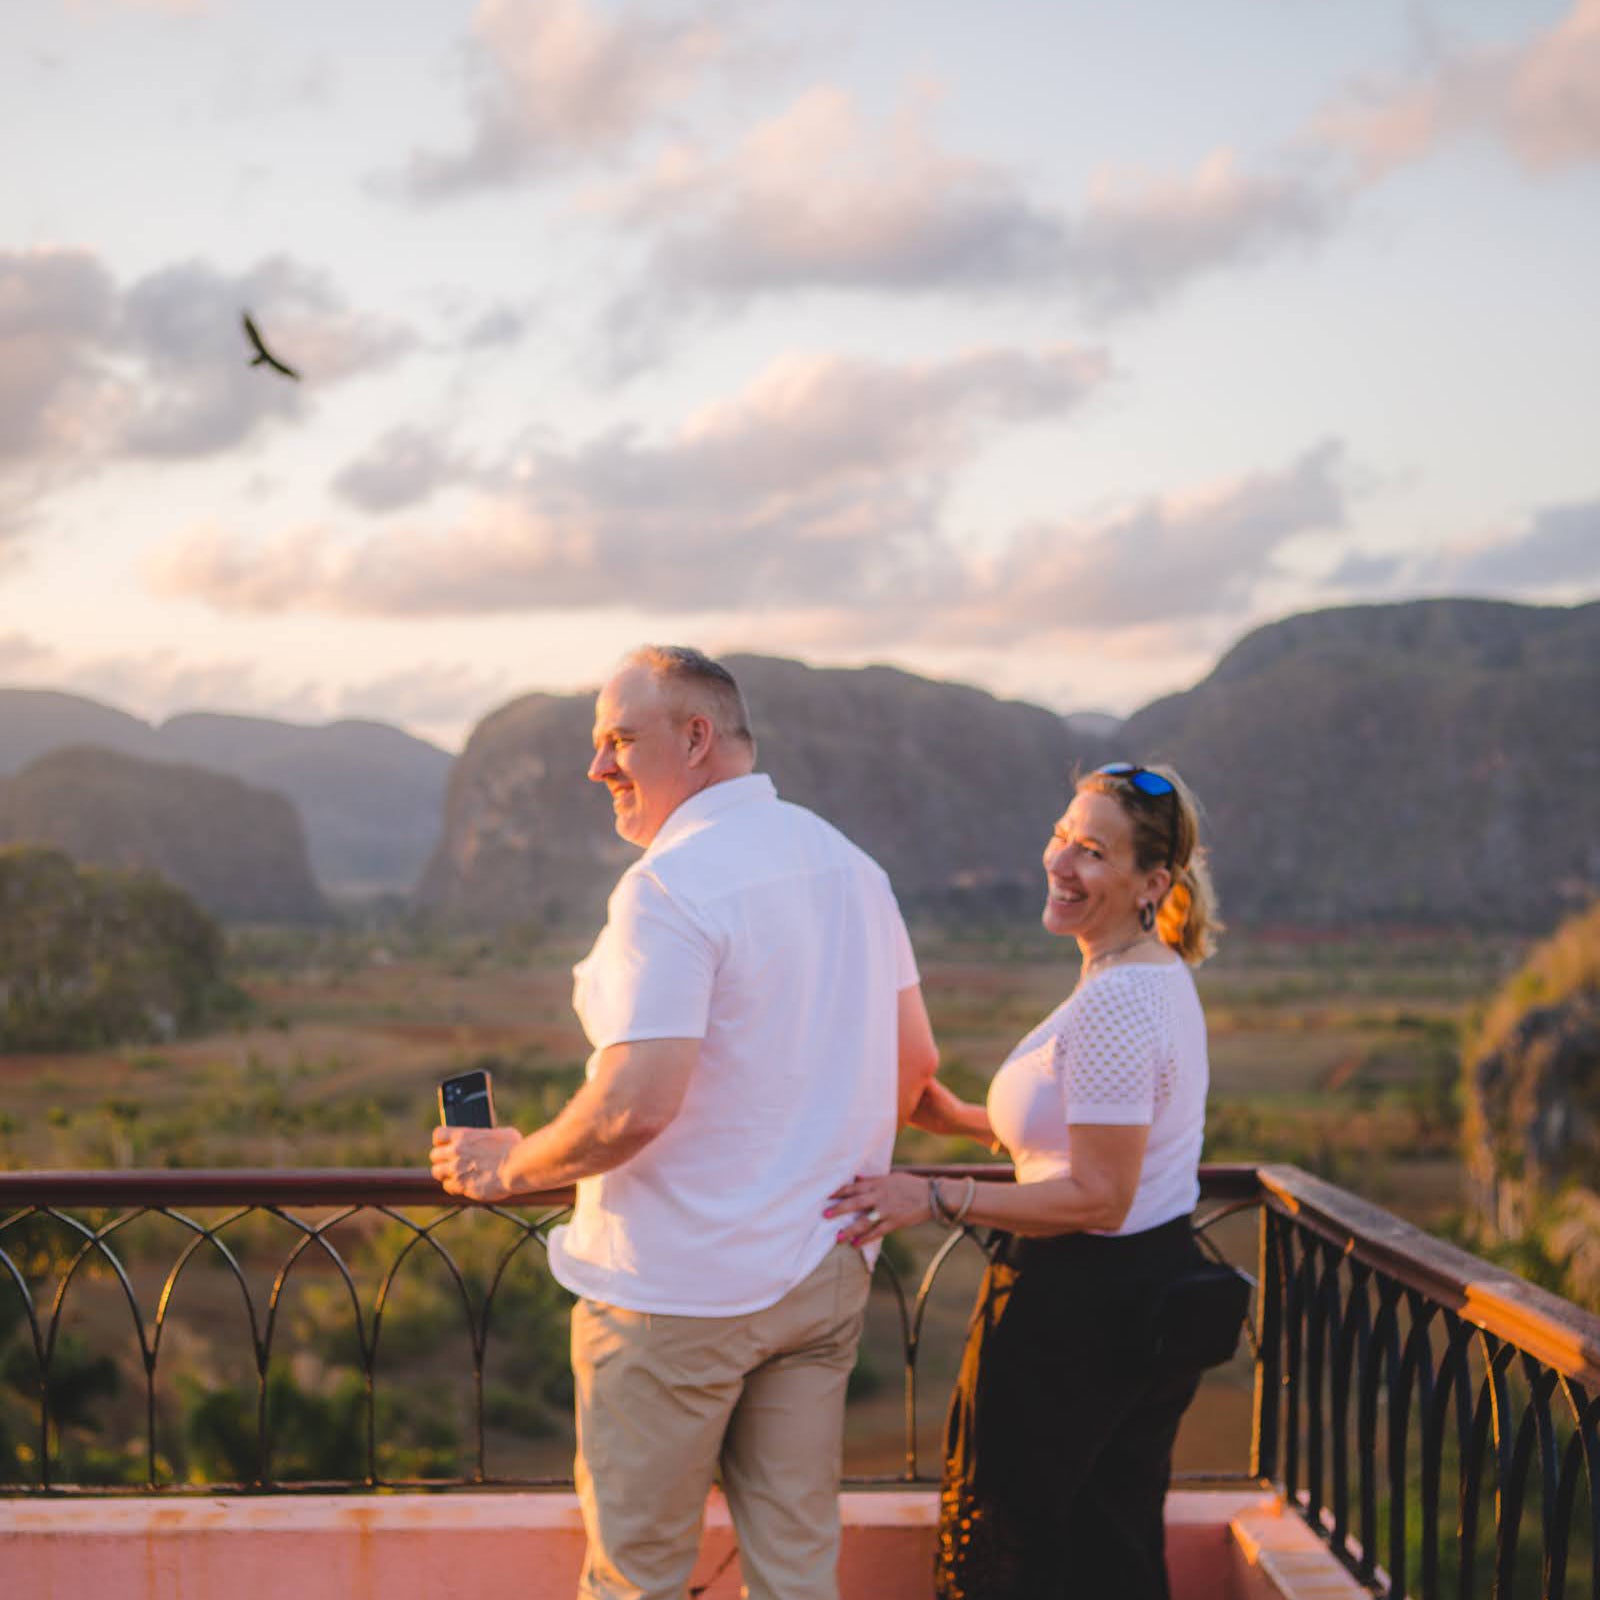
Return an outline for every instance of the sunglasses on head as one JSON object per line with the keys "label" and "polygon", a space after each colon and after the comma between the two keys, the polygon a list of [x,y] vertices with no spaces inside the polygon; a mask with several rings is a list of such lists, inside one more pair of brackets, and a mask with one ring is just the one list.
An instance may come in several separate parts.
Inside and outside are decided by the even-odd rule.
{"label": "sunglasses on head", "polygon": [[1144,795],[1152,797],[1171,796],[1173,817],[1165,866],[1169,872],[1173,867],[1177,845],[1178,823],[1178,803],[1175,786],[1168,778],[1135,764],[1126,762],[1113,762],[1096,769],[1094,775],[1102,775],[1126,781]]}
{"label": "sunglasses on head", "polygon": [[1175,793],[1174,785],[1166,778],[1141,766],[1126,762],[1113,762],[1094,770],[1096,775],[1103,775],[1125,779],[1144,794],[1158,796]]}

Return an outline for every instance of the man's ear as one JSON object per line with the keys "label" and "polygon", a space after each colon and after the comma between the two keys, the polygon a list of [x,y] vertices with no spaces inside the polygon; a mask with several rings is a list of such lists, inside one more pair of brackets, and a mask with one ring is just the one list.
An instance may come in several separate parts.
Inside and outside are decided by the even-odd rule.
{"label": "man's ear", "polygon": [[715,728],[711,719],[703,715],[693,715],[686,720],[684,727],[687,740],[687,756],[690,767],[700,766],[709,757],[715,742]]}

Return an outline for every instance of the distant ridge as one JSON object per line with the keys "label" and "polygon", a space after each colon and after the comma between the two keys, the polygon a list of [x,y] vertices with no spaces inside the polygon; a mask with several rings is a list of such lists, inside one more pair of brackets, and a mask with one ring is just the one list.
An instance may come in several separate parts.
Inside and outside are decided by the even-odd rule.
{"label": "distant ridge", "polygon": [[1206,803],[1225,906],[1238,919],[1316,925],[1385,921],[1546,929],[1600,888],[1600,604],[1555,609],[1465,599],[1320,611],[1275,622],[1243,638],[1195,689],[1157,701],[1128,719],[1122,739],[1142,760],[1169,759],[1190,779]]}
{"label": "distant ridge", "polygon": [[[1115,758],[1174,761],[1201,794],[1226,912],[1234,922],[1314,927],[1393,923],[1546,929],[1600,889],[1600,603],[1561,609],[1466,599],[1332,609],[1286,618],[1245,635],[1193,689],[1157,700],[1122,723],[1093,712],[1067,715],[886,667],[823,670],[760,655],[732,657],[755,714],[763,765],[786,797],[815,807],[881,860],[912,910],[944,907],[961,915],[1037,914],[1040,851],[1073,769]],[[348,722],[317,728],[202,712],[174,718],[159,731],[102,705],[49,691],[0,690],[0,773],[35,757],[66,729],[122,754],[220,769],[295,798],[324,884],[396,887],[418,873],[417,904],[453,924],[482,927],[541,921],[593,927],[615,878],[636,853],[614,837],[606,795],[586,780],[592,695],[525,694],[482,719],[459,760],[383,724]]]}
{"label": "distant ridge", "polygon": [[[952,897],[1013,913],[1035,894],[1039,851],[1066,797],[1066,774],[1074,762],[1102,759],[1102,746],[1070,732],[1062,718],[1045,709],[887,667],[818,670],[793,661],[755,656],[727,657],[750,703],[760,746],[760,763],[785,798],[814,808],[880,861],[912,908],[936,906]],[[417,893],[421,905],[452,922],[487,926],[537,919],[593,924],[617,875],[638,853],[615,837],[607,794],[585,778],[594,697],[528,694],[480,722],[452,774],[443,838]]]}
{"label": "distant ridge", "polygon": [[249,786],[229,776],[187,765],[155,762],[90,746],[49,752],[0,784],[0,844],[51,845],[82,864],[157,873],[188,893],[203,908],[223,920],[302,923],[325,920],[329,910],[311,874],[299,817],[284,796]]}
{"label": "distant ridge", "polygon": [[322,725],[304,725],[259,717],[197,712],[176,716],[158,727],[89,699],[52,690],[0,688],[0,778],[55,749],[90,745],[152,761],[181,762],[214,770],[287,795],[301,813],[315,873],[323,888],[338,892],[411,892],[436,842],[451,761],[449,753],[390,725],[350,719]]}
{"label": "distant ridge", "polygon": [[[1389,923],[1546,928],[1600,887],[1600,604],[1563,609],[1448,600],[1323,611],[1274,623],[1243,638],[1196,688],[1154,702],[1117,727],[882,668],[822,671],[763,657],[731,658],[752,705],[763,765],[786,797],[815,807],[881,860],[912,909],[978,893],[1030,917],[1038,913],[1039,855],[1073,767],[1119,757],[1174,760],[1204,799],[1225,912],[1237,922],[1319,926]],[[591,697],[526,695],[480,722],[453,773],[443,836],[418,893],[422,905],[469,926],[548,918],[594,925],[610,885],[635,853],[613,837],[607,797],[584,779]]]}

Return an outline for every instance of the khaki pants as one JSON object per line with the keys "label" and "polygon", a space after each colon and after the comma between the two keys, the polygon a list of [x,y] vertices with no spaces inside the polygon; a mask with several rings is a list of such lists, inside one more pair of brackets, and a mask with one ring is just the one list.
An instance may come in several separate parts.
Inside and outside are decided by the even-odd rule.
{"label": "khaki pants", "polygon": [[576,1479],[589,1545],[578,1593],[583,1600],[682,1600],[698,1554],[705,1500],[719,1470],[736,1532],[747,1595],[753,1600],[837,1600],[838,1502],[844,1394],[864,1319],[869,1276],[858,1250],[837,1245],[813,1273],[770,1308],[731,1318],[645,1314],[584,1300],[574,1308],[571,1331],[578,1433]]}

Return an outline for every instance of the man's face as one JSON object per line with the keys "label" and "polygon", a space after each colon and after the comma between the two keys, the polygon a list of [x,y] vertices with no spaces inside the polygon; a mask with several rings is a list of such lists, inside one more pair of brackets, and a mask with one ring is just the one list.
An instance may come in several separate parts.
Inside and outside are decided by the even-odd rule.
{"label": "man's face", "polygon": [[623,839],[640,846],[649,845],[673,811],[700,788],[690,758],[689,727],[674,718],[671,704],[646,666],[637,664],[625,668],[604,685],[597,699],[593,735],[595,755],[588,770],[589,779],[606,784],[612,796],[616,831]]}

